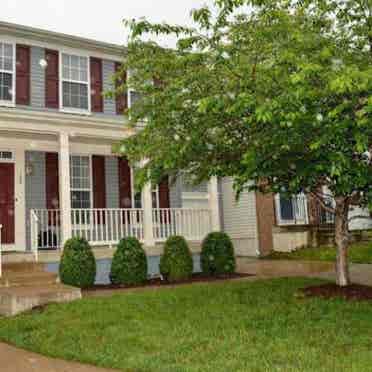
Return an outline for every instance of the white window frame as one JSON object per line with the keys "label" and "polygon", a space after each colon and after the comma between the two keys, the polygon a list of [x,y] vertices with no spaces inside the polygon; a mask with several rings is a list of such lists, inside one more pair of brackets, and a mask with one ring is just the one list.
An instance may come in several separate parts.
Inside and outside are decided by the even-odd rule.
{"label": "white window frame", "polygon": [[[277,223],[279,226],[294,225],[305,225],[309,224],[309,218],[308,207],[307,202],[305,202],[304,207],[304,216],[298,215],[294,216],[294,219],[290,220],[286,220],[282,219],[281,214],[281,195],[276,193],[275,198],[275,207],[276,213]],[[303,198],[307,201],[307,196],[303,193],[299,193],[301,194],[296,195],[291,198],[292,204],[294,199],[298,197]],[[297,210],[293,210],[294,214],[296,214]]]}
{"label": "white window frame", "polygon": [[0,154],[4,152],[8,152],[11,153],[11,158],[9,159],[5,159],[0,156],[0,163],[14,163],[15,161],[15,154],[14,150],[7,149],[1,148],[0,149]]}
{"label": "white window frame", "polygon": [[[70,153],[70,173],[71,171],[72,165],[71,158],[74,157],[84,157],[89,159],[89,172],[90,188],[88,189],[84,188],[74,188],[73,189],[71,180],[72,178],[72,173],[70,176],[70,191],[71,199],[72,199],[72,195],[71,195],[73,191],[81,191],[85,192],[89,191],[90,195],[90,208],[87,209],[93,209],[93,180],[92,159],[92,155],[76,153],[72,153],[71,155]],[[71,201],[71,209],[77,209],[72,207],[72,200]],[[82,208],[77,208],[80,209]]]}
{"label": "white window frame", "polygon": [[0,72],[5,73],[11,73],[12,75],[12,101],[0,100],[0,106],[7,107],[15,107],[16,103],[16,44],[14,40],[12,40],[1,38],[0,43],[12,45],[13,51],[13,67],[13,71],[4,70],[0,69]]}
{"label": "white window frame", "polygon": [[[91,87],[90,64],[90,57],[88,54],[78,53],[73,50],[68,50],[62,49],[64,50],[59,50],[59,110],[64,113],[78,114],[85,115],[91,115]],[[88,109],[77,109],[69,107],[63,107],[63,83],[64,81],[72,83],[83,84],[87,84],[88,104]],[[71,56],[82,57],[87,59],[87,82],[77,80],[65,79],[63,77],[63,55],[67,55]]]}

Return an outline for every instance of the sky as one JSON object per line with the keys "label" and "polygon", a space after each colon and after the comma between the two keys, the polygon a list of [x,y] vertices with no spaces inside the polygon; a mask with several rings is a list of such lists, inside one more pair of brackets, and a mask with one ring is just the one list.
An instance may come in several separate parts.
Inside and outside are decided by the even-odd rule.
{"label": "sky", "polygon": [[[136,18],[145,17],[154,22],[165,22],[185,25],[191,25],[189,14],[191,9],[198,8],[205,4],[211,4],[213,0],[102,0],[1,0],[0,20],[49,30],[119,44],[126,44],[127,36],[122,22],[123,18]],[[166,45],[173,42],[169,40],[162,40]]]}

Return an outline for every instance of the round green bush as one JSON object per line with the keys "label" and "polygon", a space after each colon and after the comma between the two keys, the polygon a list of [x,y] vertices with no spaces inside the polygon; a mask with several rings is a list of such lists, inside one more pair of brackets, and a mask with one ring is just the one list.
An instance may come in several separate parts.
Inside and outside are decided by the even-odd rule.
{"label": "round green bush", "polygon": [[184,280],[190,278],[193,272],[193,261],[191,253],[186,241],[183,237],[179,236],[172,236],[167,239],[164,246],[164,252],[160,260],[160,272],[164,278],[166,280],[171,282],[175,281]]}
{"label": "round green bush", "polygon": [[65,284],[81,288],[87,288],[93,286],[95,282],[96,270],[96,262],[91,248],[87,240],[84,238],[75,237],[66,241],[60,263],[59,270],[60,281]]}
{"label": "round green bush", "polygon": [[146,281],[147,277],[147,261],[146,254],[140,242],[135,237],[129,237],[121,240],[119,243],[113,258],[111,267],[110,278],[112,284],[121,285],[133,285],[140,284]]}
{"label": "round green bush", "polygon": [[216,275],[231,274],[235,272],[236,266],[233,244],[229,236],[222,232],[212,232],[205,238],[202,244],[201,261],[201,265],[203,273],[210,275]]}

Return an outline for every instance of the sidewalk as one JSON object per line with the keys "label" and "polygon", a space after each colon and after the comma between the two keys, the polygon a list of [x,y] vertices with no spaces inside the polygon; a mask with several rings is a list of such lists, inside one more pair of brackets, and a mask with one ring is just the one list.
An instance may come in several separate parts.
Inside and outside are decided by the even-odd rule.
{"label": "sidewalk", "polygon": [[[264,277],[309,277],[326,279],[335,281],[335,265],[333,262],[311,261],[281,260],[254,260],[247,258],[239,258],[237,262],[238,270],[237,271],[256,275],[258,279]],[[352,283],[372,286],[372,264],[350,264],[350,274]]]}
{"label": "sidewalk", "polygon": [[113,370],[101,369],[91,366],[84,365],[77,363],[48,358],[37,354],[25,351],[6,344],[0,343],[0,358],[1,364],[0,368],[1,372],[113,372]]}

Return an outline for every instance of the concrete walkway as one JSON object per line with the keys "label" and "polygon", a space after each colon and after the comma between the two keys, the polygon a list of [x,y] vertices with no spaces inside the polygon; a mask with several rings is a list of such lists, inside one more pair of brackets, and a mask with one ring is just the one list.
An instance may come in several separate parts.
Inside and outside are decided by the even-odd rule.
{"label": "concrete walkway", "polygon": [[[372,286],[372,264],[350,264],[350,272],[351,280],[353,284],[360,284],[370,286]],[[311,275],[314,277],[318,277],[335,281],[335,271],[333,270],[328,272],[324,272],[316,275]]]}
{"label": "concrete walkway", "polygon": [[2,343],[0,343],[0,371],[3,372],[113,372],[113,370],[101,369],[91,366],[44,357],[40,355],[22,350]]}
{"label": "concrete walkway", "polygon": [[332,272],[334,269],[334,264],[328,262],[306,261],[284,260],[263,260],[244,258],[237,258],[237,271],[239,272],[251,274],[255,275],[258,279],[263,277],[268,278],[282,277],[315,276],[321,275]]}
{"label": "concrete walkway", "polygon": [[[256,260],[241,258],[237,260],[238,271],[253,274],[257,276],[256,278],[285,277],[309,277],[326,279],[335,281],[335,266],[333,262],[310,261],[280,260]],[[350,274],[352,283],[372,286],[372,264],[350,264]]]}

